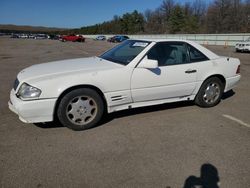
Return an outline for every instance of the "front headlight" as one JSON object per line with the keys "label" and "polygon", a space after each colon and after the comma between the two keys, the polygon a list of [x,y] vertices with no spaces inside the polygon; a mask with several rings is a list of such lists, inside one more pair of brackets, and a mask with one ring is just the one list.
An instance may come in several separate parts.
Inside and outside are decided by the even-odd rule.
{"label": "front headlight", "polygon": [[21,99],[31,99],[38,98],[40,96],[41,92],[41,90],[26,83],[23,83],[20,87],[17,94]]}

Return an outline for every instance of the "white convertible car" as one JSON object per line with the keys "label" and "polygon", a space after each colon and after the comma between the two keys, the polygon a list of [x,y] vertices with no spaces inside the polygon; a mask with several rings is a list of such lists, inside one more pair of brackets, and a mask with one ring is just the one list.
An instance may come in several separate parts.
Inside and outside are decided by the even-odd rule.
{"label": "white convertible car", "polygon": [[56,118],[65,126],[75,130],[83,130],[94,126],[98,123],[105,112],[109,113],[126,109],[179,101],[188,101],[193,100],[198,105],[202,107],[212,107],[219,103],[223,92],[227,92],[237,85],[240,79],[240,60],[228,57],[221,57],[212,52],[195,42],[183,40],[128,40],[97,57],[64,60],[36,65],[27,68],[21,71],[18,75],[10,95],[9,108],[19,116],[20,120],[27,123],[47,122],[52,121]]}

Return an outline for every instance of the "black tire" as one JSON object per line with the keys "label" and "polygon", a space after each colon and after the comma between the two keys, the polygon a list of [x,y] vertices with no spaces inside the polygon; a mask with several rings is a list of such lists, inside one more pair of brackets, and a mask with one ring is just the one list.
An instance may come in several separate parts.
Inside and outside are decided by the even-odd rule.
{"label": "black tire", "polygon": [[216,106],[220,101],[224,90],[224,85],[221,80],[217,77],[212,77],[208,79],[207,79],[202,85],[199,91],[196,96],[195,101],[196,104],[201,107],[205,107],[204,108]]}
{"label": "black tire", "polygon": [[102,99],[100,95],[94,90],[87,88],[81,88],[72,91],[66,94],[61,100],[58,106],[57,112],[57,116],[59,120],[62,124],[63,125],[73,130],[78,131],[79,131],[95,127],[102,117],[104,112],[104,104]]}

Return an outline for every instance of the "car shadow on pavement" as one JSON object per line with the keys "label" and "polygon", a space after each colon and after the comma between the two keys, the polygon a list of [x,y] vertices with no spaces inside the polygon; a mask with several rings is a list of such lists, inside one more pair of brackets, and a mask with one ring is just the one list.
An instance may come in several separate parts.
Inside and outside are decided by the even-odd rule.
{"label": "car shadow on pavement", "polygon": [[[167,103],[163,104],[137,108],[124,110],[105,115],[101,121],[96,127],[103,125],[115,119],[124,117],[129,116],[146,113],[154,112],[171,109],[184,107],[193,106],[195,105],[193,101],[180,101],[182,102]],[[226,100],[236,94],[235,93],[233,90],[229,90],[229,91],[223,94],[222,96],[222,100]]]}
{"label": "car shadow on pavement", "polygon": [[[104,114],[103,118],[101,120],[95,127],[89,129],[92,129],[103,125],[110,122],[115,119],[133,115],[147,113],[154,112],[171,109],[189,106],[193,106],[195,104],[191,101],[186,101],[184,102],[180,102],[170,103],[158,105],[137,108],[124,110],[116,112],[114,112],[110,114]],[[34,125],[40,128],[47,129],[54,128],[58,128],[65,127],[58,121],[60,120],[56,120],[52,122],[40,123],[34,123]]]}
{"label": "car shadow on pavement", "polygon": [[[163,104],[150,106],[124,110],[116,112],[114,112],[110,114],[105,114],[102,119],[94,128],[101,126],[115,119],[124,117],[129,116],[146,113],[155,112],[159,111],[172,109],[184,107],[191,106],[195,105],[193,101],[182,101],[180,102],[169,103]],[[60,120],[55,120],[54,122],[40,123],[35,123],[34,125],[38,126],[37,127],[46,129],[51,128],[56,128],[65,127],[58,121]],[[225,100],[233,96],[236,93],[232,90],[229,91],[223,94],[222,99],[223,100]]]}
{"label": "car shadow on pavement", "polygon": [[57,120],[52,122],[38,123],[34,123],[34,125],[40,128],[46,129],[53,128],[60,128],[65,127]]}
{"label": "car shadow on pavement", "polygon": [[225,100],[233,96],[234,94],[235,96],[235,92],[233,90],[229,90],[229,91],[223,94],[222,96],[222,100]]}
{"label": "car shadow on pavement", "polygon": [[121,110],[123,111],[114,112],[105,116],[104,117],[98,126],[105,124],[115,119],[124,117],[147,113],[160,111],[167,110],[184,107],[191,106],[195,105],[193,101],[183,101],[181,102],[168,103],[164,104],[156,105],[144,107],[140,107],[131,109]]}
{"label": "car shadow on pavement", "polygon": [[185,181],[183,188],[219,188],[220,181],[218,171],[216,167],[211,164],[206,163],[208,164],[202,164],[200,171],[200,177],[193,176],[193,175],[188,177]]}

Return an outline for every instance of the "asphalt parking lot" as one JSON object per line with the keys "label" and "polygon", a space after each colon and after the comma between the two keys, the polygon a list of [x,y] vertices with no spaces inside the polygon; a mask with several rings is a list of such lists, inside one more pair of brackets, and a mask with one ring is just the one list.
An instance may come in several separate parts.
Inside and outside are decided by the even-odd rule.
{"label": "asphalt parking lot", "polygon": [[190,103],[177,103],[123,111],[112,114],[103,121],[102,125],[87,131],[75,132],[56,124],[38,125],[21,123],[15,114],[9,111],[7,104],[14,79],[20,70],[31,65],[56,60],[91,56],[100,54],[114,45],[107,42],[87,40],[86,43],[76,43],[47,40],[11,39],[4,37],[0,37],[0,168],[0,187],[94,187],[115,188],[119,187],[168,188],[181,188],[187,179],[193,181],[200,181],[204,177],[215,183],[219,179],[221,187],[228,188],[246,188],[250,186],[250,63],[250,53],[235,53],[233,48],[220,46],[208,46],[208,48],[220,55],[236,57],[241,60],[241,69],[242,79],[237,88],[224,95],[223,99],[218,106],[206,109],[200,108]]}

